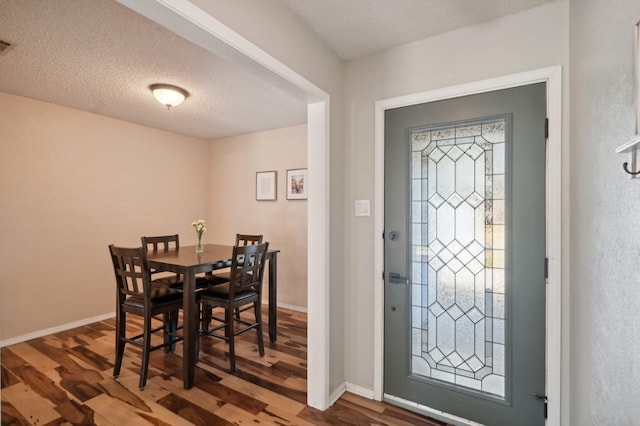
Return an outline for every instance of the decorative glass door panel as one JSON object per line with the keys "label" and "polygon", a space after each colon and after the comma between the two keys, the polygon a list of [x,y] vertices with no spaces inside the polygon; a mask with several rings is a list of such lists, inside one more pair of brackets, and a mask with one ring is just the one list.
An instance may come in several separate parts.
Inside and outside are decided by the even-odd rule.
{"label": "decorative glass door panel", "polygon": [[507,116],[478,122],[461,123],[445,127],[423,128],[411,132],[411,181],[412,313],[411,376],[418,377],[481,392],[495,398],[504,399],[506,394],[505,273],[505,138],[509,121]]}
{"label": "decorative glass door panel", "polygon": [[544,403],[531,395],[545,393],[545,285],[544,262],[546,254],[545,159],[546,83],[534,84],[395,108],[384,111],[384,364],[383,397],[386,401],[430,412],[434,410],[482,424],[497,426],[544,426]]}

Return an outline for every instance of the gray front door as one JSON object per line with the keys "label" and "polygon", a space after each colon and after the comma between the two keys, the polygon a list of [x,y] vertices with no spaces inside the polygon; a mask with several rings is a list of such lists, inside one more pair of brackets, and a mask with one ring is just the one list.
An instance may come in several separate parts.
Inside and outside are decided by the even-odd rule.
{"label": "gray front door", "polygon": [[391,399],[408,401],[491,426],[544,424],[544,401],[535,397],[545,394],[545,142],[546,86],[541,83],[389,110],[385,113],[385,225],[384,394]]}

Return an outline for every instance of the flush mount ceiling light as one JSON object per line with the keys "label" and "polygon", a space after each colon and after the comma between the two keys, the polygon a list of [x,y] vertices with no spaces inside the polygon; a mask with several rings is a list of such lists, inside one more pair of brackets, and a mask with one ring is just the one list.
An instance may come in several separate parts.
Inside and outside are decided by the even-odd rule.
{"label": "flush mount ceiling light", "polygon": [[167,84],[152,84],[149,88],[153,93],[157,100],[162,104],[166,106],[168,110],[182,103],[189,95],[187,91],[179,87]]}

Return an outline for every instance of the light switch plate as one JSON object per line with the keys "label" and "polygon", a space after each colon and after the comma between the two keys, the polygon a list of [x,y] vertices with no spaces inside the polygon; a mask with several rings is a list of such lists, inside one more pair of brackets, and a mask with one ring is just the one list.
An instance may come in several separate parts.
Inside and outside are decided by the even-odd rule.
{"label": "light switch plate", "polygon": [[370,200],[355,200],[355,216],[370,216]]}

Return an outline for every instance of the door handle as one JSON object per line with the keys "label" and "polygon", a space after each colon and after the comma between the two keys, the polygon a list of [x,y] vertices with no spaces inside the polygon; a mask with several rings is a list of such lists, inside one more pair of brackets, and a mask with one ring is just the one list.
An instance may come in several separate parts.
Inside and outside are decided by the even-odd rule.
{"label": "door handle", "polygon": [[402,277],[397,273],[391,272],[390,274],[389,272],[389,277],[388,281],[393,284],[403,284],[408,285],[409,283],[409,279]]}

